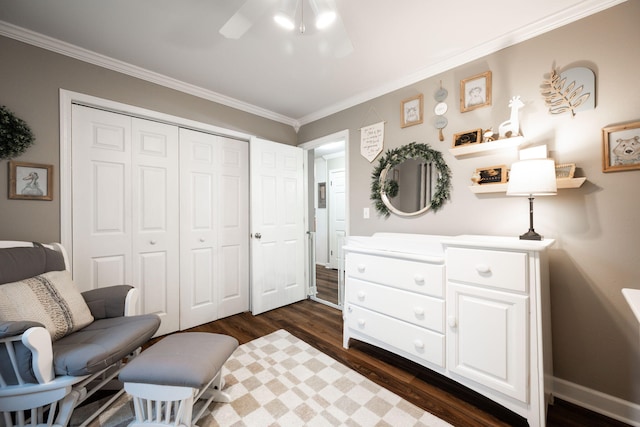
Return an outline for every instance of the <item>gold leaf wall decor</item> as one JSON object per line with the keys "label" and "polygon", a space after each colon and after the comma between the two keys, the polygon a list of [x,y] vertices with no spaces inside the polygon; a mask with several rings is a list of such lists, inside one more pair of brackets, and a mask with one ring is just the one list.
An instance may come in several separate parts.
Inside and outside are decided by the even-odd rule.
{"label": "gold leaf wall decor", "polygon": [[579,111],[595,108],[595,78],[594,74],[590,69],[582,67],[570,68],[563,73],[559,73],[553,68],[549,78],[544,80],[542,86],[542,94],[545,99],[545,103],[549,109],[550,114],[561,114],[569,111],[573,117]]}

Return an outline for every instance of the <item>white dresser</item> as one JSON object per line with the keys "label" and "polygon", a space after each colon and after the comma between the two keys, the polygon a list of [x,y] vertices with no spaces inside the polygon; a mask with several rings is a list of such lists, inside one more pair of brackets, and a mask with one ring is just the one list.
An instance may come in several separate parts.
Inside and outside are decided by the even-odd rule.
{"label": "white dresser", "polygon": [[388,350],[438,372],[488,397],[526,418],[531,426],[544,426],[546,417],[546,397],[551,391],[545,380],[545,371],[551,380],[551,344],[548,292],[548,267],[546,250],[554,240],[522,241],[517,238],[485,236],[441,236],[383,233],[368,237],[349,237],[345,247],[345,293],[343,346],[348,349],[350,339],[361,340]]}

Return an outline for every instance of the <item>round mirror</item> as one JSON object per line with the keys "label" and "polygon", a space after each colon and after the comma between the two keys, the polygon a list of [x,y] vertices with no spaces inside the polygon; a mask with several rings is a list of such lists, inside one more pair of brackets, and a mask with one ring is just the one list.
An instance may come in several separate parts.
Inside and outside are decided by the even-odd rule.
{"label": "round mirror", "polygon": [[441,153],[432,149],[426,144],[417,144],[416,142],[390,150],[381,158],[373,174],[371,198],[375,203],[376,210],[383,216],[388,217],[391,213],[407,217],[421,215],[430,209],[437,211],[450,196],[450,169],[444,161]]}

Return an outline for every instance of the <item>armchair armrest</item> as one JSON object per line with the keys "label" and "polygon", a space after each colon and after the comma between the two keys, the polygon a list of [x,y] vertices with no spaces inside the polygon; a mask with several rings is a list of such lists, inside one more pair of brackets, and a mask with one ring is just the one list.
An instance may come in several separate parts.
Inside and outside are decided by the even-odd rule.
{"label": "armchair armrest", "polygon": [[52,381],[54,377],[52,343],[50,334],[40,323],[23,321],[15,322],[0,322],[0,357],[2,361],[2,368],[0,372],[0,388],[12,384],[22,384],[36,382],[42,384]]}
{"label": "armchair armrest", "polygon": [[136,307],[138,290],[128,285],[113,286],[95,289],[83,292],[82,295],[86,302],[94,318],[99,319],[135,315],[137,311]]}

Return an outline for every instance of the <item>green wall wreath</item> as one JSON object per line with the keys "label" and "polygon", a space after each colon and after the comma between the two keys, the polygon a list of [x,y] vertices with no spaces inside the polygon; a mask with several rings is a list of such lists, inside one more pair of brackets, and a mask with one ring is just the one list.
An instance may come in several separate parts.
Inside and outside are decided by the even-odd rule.
{"label": "green wall wreath", "polygon": [[388,195],[391,191],[388,180],[383,186],[380,182],[380,175],[387,167],[392,168],[409,158],[414,158],[423,159],[425,162],[434,164],[439,173],[434,194],[431,201],[430,207],[434,212],[441,208],[445,201],[450,198],[451,176],[451,172],[448,166],[444,160],[441,152],[432,149],[428,144],[412,142],[412,143],[393,149],[388,150],[380,159],[378,164],[374,169],[372,173],[371,193],[370,198],[374,203],[375,208],[381,216],[388,217],[391,213],[388,207],[384,204],[381,194],[384,190]]}
{"label": "green wall wreath", "polygon": [[6,159],[16,157],[22,154],[34,141],[34,137],[32,132],[27,123],[17,117],[9,110],[4,106],[0,106],[0,159]]}

